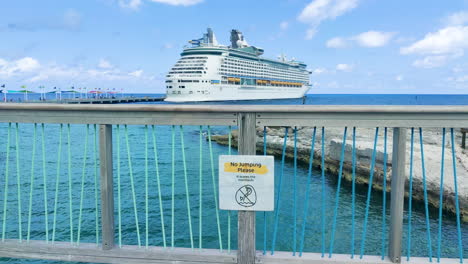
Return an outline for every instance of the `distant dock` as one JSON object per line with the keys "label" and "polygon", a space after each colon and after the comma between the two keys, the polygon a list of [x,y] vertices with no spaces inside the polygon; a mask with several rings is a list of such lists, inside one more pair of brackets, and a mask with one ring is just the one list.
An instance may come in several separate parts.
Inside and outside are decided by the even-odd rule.
{"label": "distant dock", "polygon": [[67,98],[59,99],[37,100],[29,100],[27,101],[23,100],[22,103],[52,103],[73,104],[113,104],[128,103],[151,102],[156,102],[163,101],[167,97],[162,96],[158,97],[148,97],[125,97],[103,98]]}
{"label": "distant dock", "polygon": [[74,104],[111,104],[128,103],[149,102],[155,102],[164,101],[165,97],[123,97],[119,98],[84,98],[66,99],[62,99],[59,103]]}

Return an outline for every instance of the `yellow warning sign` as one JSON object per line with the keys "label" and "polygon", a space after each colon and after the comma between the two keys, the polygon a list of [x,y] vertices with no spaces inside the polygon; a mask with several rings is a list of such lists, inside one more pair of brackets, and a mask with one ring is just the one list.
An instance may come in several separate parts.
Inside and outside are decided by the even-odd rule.
{"label": "yellow warning sign", "polygon": [[233,162],[225,162],[224,165],[224,172],[239,173],[249,173],[260,174],[264,174],[268,173],[268,169],[267,166],[260,163],[253,163]]}

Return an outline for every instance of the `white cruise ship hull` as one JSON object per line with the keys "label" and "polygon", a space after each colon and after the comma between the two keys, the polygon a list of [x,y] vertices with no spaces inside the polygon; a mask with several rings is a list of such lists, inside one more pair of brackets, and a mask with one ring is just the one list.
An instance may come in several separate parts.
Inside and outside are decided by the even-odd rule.
{"label": "white cruise ship hull", "polygon": [[249,100],[280,99],[289,99],[302,98],[309,89],[310,87],[306,86],[294,88],[289,87],[285,88],[277,87],[253,86],[239,87],[232,87],[220,85],[217,87],[211,87],[208,89],[173,89],[174,94],[168,93],[165,101],[172,102],[186,102],[209,101],[226,101]]}

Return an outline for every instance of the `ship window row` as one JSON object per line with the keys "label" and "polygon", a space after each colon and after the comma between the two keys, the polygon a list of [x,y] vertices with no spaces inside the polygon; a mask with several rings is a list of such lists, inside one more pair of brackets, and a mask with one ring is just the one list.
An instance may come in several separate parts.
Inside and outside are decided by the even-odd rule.
{"label": "ship window row", "polygon": [[181,64],[197,63],[205,63],[208,61],[204,60],[187,60],[185,61],[179,61],[176,63]]}
{"label": "ship window row", "polygon": [[200,57],[184,57],[179,60],[182,60],[197,59],[208,59],[208,57],[204,56]]}
{"label": "ship window row", "polygon": [[195,83],[199,83],[201,81],[197,80],[178,80],[178,82],[187,83],[193,83],[191,82]]}
{"label": "ship window row", "polygon": [[177,63],[173,66],[176,67],[194,67],[205,66],[205,64],[203,63],[199,63],[187,64],[183,64]]}
{"label": "ship window row", "polygon": [[168,73],[171,74],[178,74],[185,73],[189,73],[198,74],[196,73],[200,74],[205,73],[207,72],[197,71],[172,71]]}
{"label": "ship window row", "polygon": [[184,67],[178,68],[180,67],[175,67],[171,69],[174,70],[203,70],[208,68],[200,67]]}

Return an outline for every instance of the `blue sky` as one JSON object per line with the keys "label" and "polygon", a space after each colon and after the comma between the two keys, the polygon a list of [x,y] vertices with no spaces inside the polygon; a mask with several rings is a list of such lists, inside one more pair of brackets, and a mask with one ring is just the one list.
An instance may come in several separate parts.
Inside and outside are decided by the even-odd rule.
{"label": "blue sky", "polygon": [[22,84],[33,90],[40,86],[50,89],[55,86],[65,89],[70,87],[107,88],[124,89],[129,92],[164,93],[164,76],[176,61],[188,40],[200,37],[207,27],[212,27],[221,43],[228,45],[230,29],[235,28],[242,31],[250,44],[264,48],[266,57],[276,58],[280,53],[304,61],[313,72],[310,79],[314,86],[310,93],[367,93],[468,94],[468,11],[468,0],[385,0],[249,0],[67,0],[17,0],[0,2],[0,85],[5,83],[8,89],[18,89]]}

